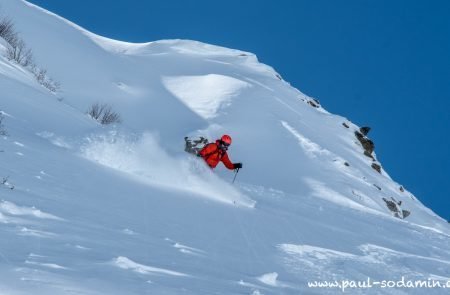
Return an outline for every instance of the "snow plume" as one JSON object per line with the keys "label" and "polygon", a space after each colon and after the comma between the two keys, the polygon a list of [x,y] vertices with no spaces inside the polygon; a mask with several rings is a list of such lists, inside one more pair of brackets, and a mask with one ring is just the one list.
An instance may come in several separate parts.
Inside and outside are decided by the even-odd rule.
{"label": "snow plume", "polygon": [[156,136],[150,133],[145,133],[140,136],[134,136],[124,135],[116,131],[112,131],[105,134],[89,136],[81,149],[83,157],[100,164],[109,167],[127,174],[133,179],[153,186],[184,191],[221,202],[247,207],[254,207],[255,202],[244,195],[235,188],[218,177],[200,160],[187,155],[172,156],[161,147]]}

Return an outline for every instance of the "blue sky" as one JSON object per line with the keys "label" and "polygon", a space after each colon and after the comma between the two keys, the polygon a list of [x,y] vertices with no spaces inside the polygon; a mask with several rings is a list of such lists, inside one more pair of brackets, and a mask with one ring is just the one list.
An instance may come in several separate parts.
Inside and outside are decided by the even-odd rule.
{"label": "blue sky", "polygon": [[393,178],[415,194],[422,202],[444,218],[450,219],[450,187],[448,183],[450,175],[450,141],[449,137],[450,117],[450,1],[378,0],[314,0],[269,0],[265,1],[247,0],[208,1],[204,0],[177,1],[171,0],[152,1],[138,0],[83,0],[71,1],[31,0],[31,2],[48,9],[98,34],[125,41],[140,42],[174,38],[191,39],[255,53],[261,61],[272,66],[291,84],[306,94],[318,98],[328,111],[344,116],[360,126],[372,126],[369,136],[374,140],[378,159]]}

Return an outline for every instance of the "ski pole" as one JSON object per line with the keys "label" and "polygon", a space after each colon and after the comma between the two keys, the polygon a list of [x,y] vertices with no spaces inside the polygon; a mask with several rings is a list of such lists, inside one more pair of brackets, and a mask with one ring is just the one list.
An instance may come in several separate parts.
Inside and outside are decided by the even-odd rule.
{"label": "ski pole", "polygon": [[234,178],[233,179],[232,184],[234,184],[235,180],[240,168],[237,168],[235,174]]}

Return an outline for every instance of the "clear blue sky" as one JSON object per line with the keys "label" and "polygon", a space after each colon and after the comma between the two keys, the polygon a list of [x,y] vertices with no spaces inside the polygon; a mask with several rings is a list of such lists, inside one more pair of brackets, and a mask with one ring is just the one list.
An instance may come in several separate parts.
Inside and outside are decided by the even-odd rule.
{"label": "clear blue sky", "polygon": [[422,202],[444,218],[450,219],[450,141],[449,136],[450,114],[450,1],[378,0],[297,0],[230,0],[224,1],[202,0],[180,1],[168,0],[71,0],[58,1],[46,0],[30,0],[31,2],[48,9],[98,34],[125,41],[140,42],[174,38],[191,39],[255,53],[261,61],[274,67],[286,80],[306,94],[318,98],[327,110],[346,117],[360,126],[367,125],[373,128],[369,135],[375,142],[378,159],[393,178],[415,194]]}

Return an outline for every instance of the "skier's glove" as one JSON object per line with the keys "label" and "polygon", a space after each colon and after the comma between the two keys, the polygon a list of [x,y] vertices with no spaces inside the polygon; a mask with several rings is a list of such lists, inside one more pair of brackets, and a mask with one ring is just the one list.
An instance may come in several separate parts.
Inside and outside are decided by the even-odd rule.
{"label": "skier's glove", "polygon": [[242,163],[235,163],[233,164],[234,168],[235,169],[241,169],[242,167]]}

